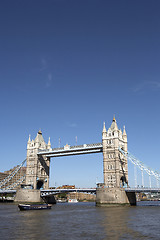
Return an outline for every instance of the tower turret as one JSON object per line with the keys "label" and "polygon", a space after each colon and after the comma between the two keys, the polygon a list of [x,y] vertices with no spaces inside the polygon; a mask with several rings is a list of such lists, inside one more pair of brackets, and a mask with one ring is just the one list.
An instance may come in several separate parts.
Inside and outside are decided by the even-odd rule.
{"label": "tower turret", "polygon": [[31,145],[31,141],[30,137],[31,137],[29,133],[29,138],[27,144],[27,149],[29,149]]}
{"label": "tower turret", "polygon": [[124,145],[123,149],[126,153],[127,151],[127,136],[125,128],[125,127],[124,125],[123,133],[122,137],[123,135]]}
{"label": "tower turret", "polygon": [[103,124],[102,139],[106,137],[106,133],[107,133],[105,125],[105,121]]}
{"label": "tower turret", "polygon": [[49,138],[47,146],[47,149],[51,149],[51,147],[50,136]]}

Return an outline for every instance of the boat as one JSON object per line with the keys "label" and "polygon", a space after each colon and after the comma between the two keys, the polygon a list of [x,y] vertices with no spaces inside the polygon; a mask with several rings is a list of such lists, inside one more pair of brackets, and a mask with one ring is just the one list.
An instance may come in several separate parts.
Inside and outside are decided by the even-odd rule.
{"label": "boat", "polygon": [[68,201],[65,199],[57,199],[56,202],[59,203],[66,203]]}
{"label": "boat", "polygon": [[68,203],[78,203],[78,200],[76,199],[68,199]]}
{"label": "boat", "polygon": [[19,204],[18,206],[21,211],[24,210],[38,210],[51,209],[52,205],[48,204]]}

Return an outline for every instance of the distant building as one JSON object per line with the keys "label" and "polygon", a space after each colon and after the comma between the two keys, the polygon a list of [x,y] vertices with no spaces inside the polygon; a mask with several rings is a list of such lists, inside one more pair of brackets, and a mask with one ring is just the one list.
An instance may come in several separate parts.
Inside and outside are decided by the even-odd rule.
{"label": "distant building", "polygon": [[67,195],[67,199],[77,199],[79,201],[95,201],[96,199],[96,195],[94,194],[85,193],[77,192],[71,192],[73,193],[68,193]]}
{"label": "distant building", "polygon": [[0,172],[0,182],[5,178],[9,175],[8,174],[4,172]]}
{"label": "distant building", "polygon": [[75,189],[75,185],[63,185],[58,187],[56,188],[58,189]]}

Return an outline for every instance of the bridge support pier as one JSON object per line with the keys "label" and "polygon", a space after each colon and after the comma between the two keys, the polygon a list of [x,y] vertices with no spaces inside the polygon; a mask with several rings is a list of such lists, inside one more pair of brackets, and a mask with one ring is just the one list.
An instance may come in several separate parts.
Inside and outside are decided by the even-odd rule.
{"label": "bridge support pier", "polygon": [[35,203],[43,203],[56,204],[56,201],[54,196],[47,196],[41,197],[41,195],[40,190],[34,189],[23,189],[21,188],[17,190],[16,195],[14,202],[19,202],[28,203],[26,202]]}
{"label": "bridge support pier", "polygon": [[100,206],[105,205],[136,205],[136,197],[135,192],[128,192],[127,194],[123,188],[117,188],[113,187],[115,188],[97,188],[96,191],[96,205]]}
{"label": "bridge support pier", "polygon": [[18,202],[24,202],[22,203],[30,202],[34,203],[35,202],[39,203],[43,202],[43,200],[40,195],[40,190],[30,189],[23,189],[21,188],[17,190],[15,200],[13,201]]}

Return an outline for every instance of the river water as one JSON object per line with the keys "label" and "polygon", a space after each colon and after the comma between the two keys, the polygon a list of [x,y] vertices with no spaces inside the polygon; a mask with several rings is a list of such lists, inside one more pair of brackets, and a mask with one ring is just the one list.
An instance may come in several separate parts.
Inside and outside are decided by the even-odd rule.
{"label": "river water", "polygon": [[52,210],[30,211],[19,211],[17,205],[13,204],[3,203],[0,204],[0,239],[7,240],[13,239],[16,240],[28,239],[41,240],[97,240],[120,240],[126,239],[130,240],[135,239],[153,239],[160,240],[160,202],[141,202],[135,207],[128,206],[110,207],[96,207],[94,203],[60,203],[52,206]]}

